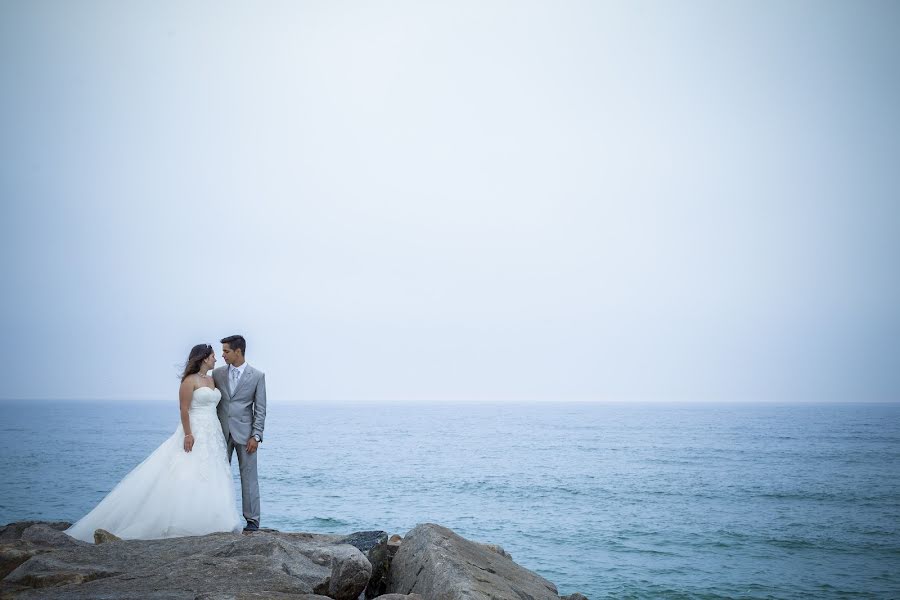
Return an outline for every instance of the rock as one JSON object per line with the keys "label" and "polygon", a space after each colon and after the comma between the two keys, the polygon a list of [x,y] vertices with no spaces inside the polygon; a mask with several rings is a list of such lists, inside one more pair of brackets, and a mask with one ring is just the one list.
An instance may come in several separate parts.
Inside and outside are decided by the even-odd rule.
{"label": "rock", "polygon": [[40,548],[33,543],[17,540],[10,543],[0,544],[0,579],[5,577],[20,565],[32,557],[42,552],[46,552],[50,550]]}
{"label": "rock", "polygon": [[511,560],[512,560],[512,556],[508,553],[505,550],[502,546],[495,544],[480,544],[485,548],[490,551],[494,552]]}
{"label": "rock", "polygon": [[402,540],[402,536],[398,534],[394,534],[389,538],[389,543],[395,543],[399,544]]}
{"label": "rock", "polygon": [[389,594],[385,594],[377,597],[377,600],[424,600],[423,597],[418,594],[399,594],[391,593]]}
{"label": "rock", "polygon": [[66,522],[48,522],[26,521],[8,524],[0,530],[0,579],[4,578],[10,573],[32,557],[50,551],[54,548],[62,546],[75,546],[79,543],[61,532],[71,525]]}
{"label": "rock", "polygon": [[69,547],[79,545],[76,540],[50,524],[39,523],[30,527],[23,532],[21,539],[41,545],[56,547],[62,546]]}
{"label": "rock", "polygon": [[303,594],[299,595],[276,592],[253,592],[251,593],[234,594],[226,593],[214,593],[210,594],[206,593],[195,596],[193,600],[332,600],[326,596]]}
{"label": "rock", "polygon": [[25,532],[30,528],[37,525],[57,531],[63,531],[71,527],[71,523],[59,521],[50,522],[36,521],[23,521],[9,524],[0,529],[0,543],[4,543],[16,540],[22,539]]}
{"label": "rock", "polygon": [[30,527],[23,532],[21,540],[31,542],[41,546],[50,547],[73,547],[79,545],[78,541],[66,534],[46,524],[37,524]]}
{"label": "rock", "polygon": [[372,572],[365,591],[365,598],[373,598],[385,592],[387,585],[387,576],[390,563],[387,545],[388,536],[386,532],[380,531],[357,532],[346,536],[335,537],[335,543],[344,543],[352,545],[364,553],[372,566]]}
{"label": "rock", "polygon": [[332,536],[335,540],[352,545],[364,553],[366,553],[387,543],[387,533],[382,531],[362,531],[343,536]]}
{"label": "rock", "polygon": [[5,577],[3,597],[29,599],[34,598],[105,599],[192,600],[205,594],[207,598],[246,600],[261,598],[284,598],[315,594],[338,600],[356,600],[368,583],[372,567],[362,552],[349,544],[337,543],[330,536],[296,533],[257,532],[249,536],[227,533],[159,540],[124,540],[96,545],[84,544],[58,548],[31,557]]}
{"label": "rock", "polygon": [[510,559],[479,544],[465,539],[446,528],[433,524],[420,524],[407,534],[391,564],[388,592],[404,594],[417,593],[430,600],[559,600],[558,591],[554,584],[515,563]]}
{"label": "rock", "polygon": [[94,533],[94,543],[97,544],[116,541],[121,541],[121,538],[103,529],[97,529]]}
{"label": "rock", "polygon": [[560,600],[587,600],[589,599],[585,596],[579,593],[574,593],[569,595],[560,597]]}
{"label": "rock", "polygon": [[401,546],[402,540],[400,539],[393,539],[400,537],[395,535],[388,541],[387,546],[389,560],[392,560]]}

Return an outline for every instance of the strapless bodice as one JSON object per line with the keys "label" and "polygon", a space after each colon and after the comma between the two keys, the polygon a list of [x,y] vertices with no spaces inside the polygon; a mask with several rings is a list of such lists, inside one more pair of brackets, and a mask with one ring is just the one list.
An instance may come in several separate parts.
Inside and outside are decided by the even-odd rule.
{"label": "strapless bodice", "polygon": [[193,393],[191,406],[190,408],[191,412],[198,411],[207,410],[211,408],[214,410],[218,404],[221,398],[221,392],[217,389],[206,387],[198,387]]}

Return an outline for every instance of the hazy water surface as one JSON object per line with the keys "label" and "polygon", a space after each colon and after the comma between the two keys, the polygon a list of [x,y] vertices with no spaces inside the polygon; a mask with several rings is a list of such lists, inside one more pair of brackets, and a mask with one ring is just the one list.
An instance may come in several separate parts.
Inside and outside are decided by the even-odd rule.
{"label": "hazy water surface", "polygon": [[[263,525],[286,530],[345,533],[366,528],[403,534],[418,522],[438,522],[469,538],[502,544],[516,561],[555,582],[563,594],[580,591],[590,598],[898,598],[900,587],[900,405],[655,405],[591,404],[293,405],[271,402],[260,466]],[[176,429],[176,406],[149,402],[3,402],[0,522],[28,519],[76,519],[88,511],[132,468]]]}

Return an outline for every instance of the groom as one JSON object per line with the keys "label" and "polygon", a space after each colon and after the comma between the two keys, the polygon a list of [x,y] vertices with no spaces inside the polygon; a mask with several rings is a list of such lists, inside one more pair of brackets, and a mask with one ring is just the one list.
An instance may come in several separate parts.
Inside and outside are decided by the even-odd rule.
{"label": "groom", "polygon": [[244,532],[258,531],[260,519],[260,503],[257,474],[257,449],[262,440],[266,411],[266,398],[265,375],[245,362],[246,341],[241,335],[232,335],[221,340],[223,347],[223,358],[227,366],[214,369],[213,378],[216,386],[223,394],[217,410],[226,442],[229,463],[236,450],[238,456],[241,484],[243,515],[247,522]]}

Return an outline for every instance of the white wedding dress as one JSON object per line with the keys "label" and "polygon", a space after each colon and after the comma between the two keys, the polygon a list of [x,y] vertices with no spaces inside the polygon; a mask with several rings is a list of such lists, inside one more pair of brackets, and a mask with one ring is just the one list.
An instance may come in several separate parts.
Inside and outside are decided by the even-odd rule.
{"label": "white wedding dress", "polygon": [[69,528],[66,533],[77,539],[93,542],[94,530],[102,528],[123,539],[152,539],[199,535],[215,532],[241,531],[241,521],[236,507],[234,487],[223,434],[216,410],[222,394],[216,389],[201,386],[193,392],[189,415],[192,432],[195,442],[191,452],[185,452],[183,446],[184,431],[181,423],[173,434],[131,472],[89,513]]}

